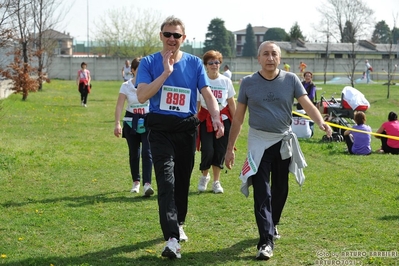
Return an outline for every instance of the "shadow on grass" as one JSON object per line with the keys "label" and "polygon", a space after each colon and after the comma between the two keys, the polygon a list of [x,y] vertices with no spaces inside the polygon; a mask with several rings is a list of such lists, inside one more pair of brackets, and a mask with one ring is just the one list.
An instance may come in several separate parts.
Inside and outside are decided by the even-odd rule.
{"label": "shadow on grass", "polygon": [[110,193],[105,193],[93,195],[77,196],[78,197],[71,196],[67,196],[55,198],[38,200],[32,199],[28,199],[25,201],[20,202],[12,201],[7,201],[0,204],[1,205],[6,208],[13,207],[17,207],[24,206],[30,204],[35,204],[39,203],[44,204],[50,203],[65,202],[71,202],[66,206],[75,207],[79,207],[96,204],[100,202],[102,203],[125,202],[137,202],[146,201],[157,200],[157,196],[145,197],[141,195],[131,196],[135,194],[129,193],[129,196],[125,196],[121,195],[120,196],[121,192],[108,192]]}
{"label": "shadow on grass", "polygon": [[[14,266],[25,265],[111,265],[115,266],[120,265],[206,265],[220,265],[229,262],[236,262],[239,264],[248,264],[244,261],[255,261],[255,254],[251,256],[241,256],[241,253],[248,248],[253,248],[255,253],[255,248],[257,241],[256,239],[249,239],[241,241],[228,248],[222,249],[215,251],[206,251],[190,252],[184,253],[184,243],[182,246],[182,259],[171,260],[160,256],[161,251],[150,251],[149,248],[159,243],[164,242],[162,238],[151,240],[113,248],[85,254],[81,256],[62,257],[32,258],[14,262],[6,262],[4,259],[0,265]],[[141,252],[147,251],[148,255],[144,255],[136,258],[127,258],[125,254],[137,252]]]}
{"label": "shadow on grass", "polygon": [[379,219],[383,221],[395,221],[395,220],[399,221],[399,215],[386,215],[379,218]]}

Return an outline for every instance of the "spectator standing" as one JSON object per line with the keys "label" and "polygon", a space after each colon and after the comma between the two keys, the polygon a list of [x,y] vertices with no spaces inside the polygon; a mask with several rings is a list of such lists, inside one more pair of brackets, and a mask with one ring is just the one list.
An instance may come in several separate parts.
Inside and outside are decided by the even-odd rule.
{"label": "spectator standing", "polygon": [[227,77],[231,80],[232,76],[232,71],[231,73],[230,69],[228,65],[226,65],[225,64],[224,69],[223,75]]}
{"label": "spectator standing", "polygon": [[127,60],[126,59],[125,64],[122,68],[122,77],[124,81],[125,82],[131,79],[132,77],[131,67],[130,62],[131,61]]}
{"label": "spectator standing", "polygon": [[370,72],[373,70],[371,65],[370,64],[368,60],[365,60],[365,70],[366,74],[367,84],[370,83]]}
{"label": "spectator standing", "polygon": [[[132,78],[122,84],[120,88],[119,94],[115,110],[115,123],[114,134],[117,138],[121,136],[126,139],[129,150],[129,162],[131,174],[133,182],[132,193],[139,193],[141,177],[143,182],[144,190],[144,196],[150,196],[154,194],[154,191],[151,185],[152,169],[152,159],[148,139],[148,132],[144,126],[144,120],[149,110],[149,103],[148,101],[142,104],[138,101],[137,94],[137,90],[135,86],[137,69],[139,65],[141,58],[135,58],[132,62],[131,66]],[[123,129],[121,128],[120,119],[125,100],[127,103],[126,111],[123,120]],[[142,169],[142,177],[140,174],[140,151],[141,149]]]}
{"label": "spectator standing", "polygon": [[137,93],[139,101],[143,103],[150,99],[150,111],[147,115],[145,123],[149,130],[149,139],[158,189],[158,200],[160,224],[166,244],[162,252],[162,256],[172,258],[181,258],[179,242],[189,239],[183,229],[188,207],[188,196],[191,176],[194,164],[196,132],[199,121],[196,116],[197,110],[197,96],[198,90],[204,98],[212,119],[212,125],[218,138],[223,136],[224,128],[221,122],[217,102],[211,91],[201,59],[195,56],[181,51],[180,47],[186,39],[184,22],[174,16],[170,16],[162,23],[160,36],[163,46],[161,51],[147,56],[142,59],[138,70],[137,80],[138,88]]}
{"label": "spectator standing", "polygon": [[305,72],[307,65],[302,61],[301,61],[298,68],[299,68],[301,74]]}
{"label": "spectator standing", "polygon": [[[366,133],[357,132],[357,131],[346,130],[344,133],[344,137],[347,145],[348,151],[350,154],[361,155],[369,155],[371,152],[371,135]],[[365,124],[366,122],[366,116],[364,112],[360,111],[356,111],[354,117],[356,124],[352,128],[356,130],[367,132],[372,132],[371,127]]]}
{"label": "spectator standing", "polygon": [[76,82],[78,86],[78,91],[80,92],[81,98],[81,105],[85,107],[87,107],[87,99],[91,89],[91,77],[90,72],[87,68],[87,64],[84,62],[81,63],[81,68],[78,72],[77,75]]}
{"label": "spectator standing", "polygon": [[261,66],[261,70],[243,78],[237,100],[237,106],[231,127],[225,161],[228,170],[234,165],[234,147],[243,124],[247,107],[249,111],[248,156],[240,176],[243,183],[241,189],[245,196],[249,195],[249,186],[253,185],[254,203],[254,212],[259,234],[256,259],[261,260],[267,260],[273,256],[274,238],[280,238],[277,228],[288,194],[288,176],[290,171],[294,173],[299,180],[304,178],[302,170],[306,165],[296,136],[291,130],[292,114],[292,108],[295,97],[307,113],[319,127],[331,137],[331,129],[324,121],[319,111],[309,99],[297,75],[292,73],[279,70],[281,51],[279,46],[273,42],[265,41],[258,48],[258,61]]}
{"label": "spectator standing", "polygon": [[[395,112],[391,111],[388,115],[388,121],[384,122],[377,131],[376,133],[399,137],[399,123],[397,114]],[[382,143],[381,149],[377,152],[384,153],[399,154],[399,140],[396,140],[388,138],[377,136],[375,137],[381,139],[381,145]]]}
{"label": "spectator standing", "polygon": [[283,61],[284,69],[285,71],[290,72],[290,65],[284,62]]}
{"label": "spectator standing", "polygon": [[220,173],[223,168],[228,139],[232,118],[235,112],[235,98],[234,100],[235,91],[231,80],[225,76],[219,74],[220,66],[223,60],[223,56],[220,52],[213,50],[204,53],[203,60],[209,80],[211,89],[218,103],[220,112],[220,116],[223,122],[225,130],[223,136],[217,139],[213,128],[211,116],[207,108],[206,103],[202,95],[200,97],[200,110],[198,114],[198,118],[201,122],[199,128],[199,135],[201,150],[201,157],[200,170],[202,174],[199,180],[198,189],[201,193],[205,191],[210,180],[209,170],[212,166],[213,178],[212,191],[215,193],[223,193],[224,191],[220,181]]}

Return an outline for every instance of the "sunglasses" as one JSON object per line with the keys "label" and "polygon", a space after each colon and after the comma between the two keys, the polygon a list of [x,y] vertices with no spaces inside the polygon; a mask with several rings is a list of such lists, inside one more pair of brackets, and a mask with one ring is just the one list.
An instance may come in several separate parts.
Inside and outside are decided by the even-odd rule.
{"label": "sunglasses", "polygon": [[209,65],[213,65],[214,64],[218,65],[221,63],[218,61],[208,61],[207,64]]}
{"label": "sunglasses", "polygon": [[164,37],[169,38],[172,36],[175,38],[173,39],[180,39],[183,35],[178,33],[164,32],[162,33]]}

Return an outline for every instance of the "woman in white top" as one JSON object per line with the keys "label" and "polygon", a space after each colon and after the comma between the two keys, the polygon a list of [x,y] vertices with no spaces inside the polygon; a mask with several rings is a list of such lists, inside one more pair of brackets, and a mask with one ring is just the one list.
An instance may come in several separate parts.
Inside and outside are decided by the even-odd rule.
{"label": "woman in white top", "polygon": [[220,173],[223,167],[228,140],[231,123],[231,121],[236,109],[236,105],[234,99],[235,91],[231,80],[225,76],[220,74],[220,68],[223,58],[222,54],[218,51],[210,50],[203,55],[203,62],[205,66],[210,83],[210,87],[219,105],[220,115],[225,128],[224,136],[220,138],[216,138],[215,132],[212,126],[212,121],[204,99],[200,94],[199,99],[200,107],[198,117],[200,121],[199,130],[199,137],[201,148],[201,156],[200,171],[203,173],[199,180],[198,189],[201,192],[205,191],[210,180],[209,170],[212,165],[213,177],[213,184],[212,189],[214,193],[222,193],[224,192],[220,182]]}
{"label": "woman in white top", "polygon": [[[151,186],[152,166],[152,157],[148,140],[148,133],[145,128],[144,124],[144,120],[149,110],[149,102],[142,104],[139,102],[136,94],[137,90],[135,86],[137,69],[141,58],[135,58],[132,62],[131,67],[131,71],[134,77],[123,83],[120,89],[115,111],[115,124],[114,135],[117,137],[121,137],[126,138],[129,149],[129,156],[130,168],[133,182],[133,186],[130,192],[139,193],[140,185],[140,144],[141,142],[142,172],[142,179],[144,187],[144,196],[150,196],[155,193]],[[120,124],[120,118],[125,101],[127,101],[127,105],[125,115],[123,119],[123,130]]]}

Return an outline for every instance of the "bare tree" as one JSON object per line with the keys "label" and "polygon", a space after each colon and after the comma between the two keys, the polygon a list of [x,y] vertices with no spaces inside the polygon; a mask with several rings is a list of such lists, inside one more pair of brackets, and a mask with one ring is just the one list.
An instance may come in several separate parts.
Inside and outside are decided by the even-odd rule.
{"label": "bare tree", "polygon": [[[94,52],[104,54],[109,56],[124,57],[145,56],[158,50],[160,45],[159,38],[160,26],[162,22],[160,13],[155,10],[142,10],[134,7],[108,10],[106,14],[99,17],[98,21],[93,22],[96,25],[95,38],[101,48],[96,49]],[[132,14],[134,14],[134,21],[132,21]]]}
{"label": "bare tree", "polygon": [[[369,29],[374,25],[374,21],[373,17],[374,11],[367,6],[363,0],[325,0],[325,2],[317,9],[319,13],[330,21],[332,27],[331,32],[339,38],[340,42],[344,42],[345,36],[351,39],[355,39],[369,35]],[[349,22],[351,27],[349,34],[353,34],[348,36],[348,31],[347,22]]]}
{"label": "bare tree", "polygon": [[[51,29],[55,29],[68,11],[68,7],[64,5],[62,1],[56,0],[32,0],[31,7],[33,12],[34,32],[33,41],[34,39],[34,55],[37,59],[37,68],[38,90],[42,91],[42,84],[46,73],[43,71],[50,66],[54,53],[54,49],[58,44],[56,38],[53,38]],[[64,12],[58,12],[58,16],[56,11],[62,9]]]}
{"label": "bare tree", "polygon": [[12,29],[11,20],[10,19],[13,14],[13,3],[11,0],[4,0],[0,1],[0,47],[2,47],[6,45],[12,37],[12,33],[13,33]]}
{"label": "bare tree", "polygon": [[[386,71],[388,79],[387,86],[387,99],[389,99],[390,95],[390,86],[393,85],[392,80],[394,73],[397,69],[397,64],[393,64],[393,58],[395,58],[395,52],[393,47],[394,43],[394,31],[395,31],[398,14],[397,14],[393,16],[393,26],[388,37],[388,49],[389,53],[388,54],[389,58],[387,66],[387,71]],[[383,71],[385,71],[384,68]]]}
{"label": "bare tree", "polygon": [[374,19],[373,17],[374,11],[368,7],[366,3],[362,0],[326,0],[318,10],[320,14],[331,22],[331,34],[343,43],[347,42],[351,44],[348,50],[348,63],[346,68],[348,77],[351,81],[352,88],[353,87],[355,78],[354,75],[356,67],[362,59],[358,60],[356,58],[357,52],[359,45],[358,40],[366,36],[370,36],[370,29],[374,24]]}

